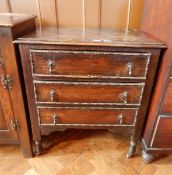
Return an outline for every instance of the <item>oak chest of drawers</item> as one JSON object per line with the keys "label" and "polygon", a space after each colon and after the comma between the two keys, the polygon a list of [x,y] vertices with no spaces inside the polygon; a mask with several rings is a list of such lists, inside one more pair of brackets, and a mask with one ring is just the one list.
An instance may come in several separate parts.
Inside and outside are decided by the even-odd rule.
{"label": "oak chest of drawers", "polygon": [[164,46],[160,43],[149,38],[143,34],[135,31],[121,31],[99,30],[88,30],[56,28],[45,28],[40,31],[38,30],[26,36],[20,38],[16,41],[19,45],[28,101],[30,115],[32,127],[33,138],[37,147],[37,154],[40,154],[41,142],[41,135],[46,135],[53,131],[64,130],[68,128],[106,129],[113,131],[127,133],[131,136],[131,144],[128,156],[129,158],[134,154],[136,144],[140,138],[141,133],[155,75],[161,49]]}

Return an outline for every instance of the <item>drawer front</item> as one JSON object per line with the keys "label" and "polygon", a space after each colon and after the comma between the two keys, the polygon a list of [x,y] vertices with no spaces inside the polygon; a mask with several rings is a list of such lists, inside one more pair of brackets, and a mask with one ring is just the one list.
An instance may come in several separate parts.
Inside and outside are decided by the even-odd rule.
{"label": "drawer front", "polygon": [[152,145],[150,146],[157,148],[171,148],[172,146],[172,116],[169,116],[161,115],[158,117],[157,126],[155,128],[154,134],[152,142]]}
{"label": "drawer front", "polygon": [[48,124],[48,125],[69,124],[102,124],[123,125],[134,125],[137,116],[137,112],[138,110],[134,108],[130,109],[110,108],[99,108],[69,107],[48,107],[46,108],[42,107],[38,107],[38,110],[40,125],[44,125]]}
{"label": "drawer front", "polygon": [[37,103],[41,103],[58,104],[63,103],[61,104],[66,104],[70,103],[75,104],[109,104],[130,105],[139,105],[141,101],[142,94],[144,87],[144,83],[102,83],[80,82],[66,82],[34,81],[34,83],[36,91],[36,99]]}
{"label": "drawer front", "polygon": [[150,53],[130,53],[110,52],[78,51],[63,51],[41,50],[31,50],[32,70],[34,76],[57,77],[80,78],[108,78],[112,79],[121,78],[130,78],[128,79],[136,78],[145,79],[146,77],[150,57]]}
{"label": "drawer front", "polygon": [[162,112],[172,113],[172,78],[170,78],[167,89],[165,93],[165,96],[163,102],[162,107],[161,111],[162,109],[161,113]]}

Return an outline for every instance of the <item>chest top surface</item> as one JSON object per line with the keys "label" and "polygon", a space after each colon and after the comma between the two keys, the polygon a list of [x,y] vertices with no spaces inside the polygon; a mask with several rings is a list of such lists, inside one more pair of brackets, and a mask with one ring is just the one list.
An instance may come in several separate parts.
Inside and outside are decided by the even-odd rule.
{"label": "chest top surface", "polygon": [[0,13],[0,26],[11,27],[15,26],[21,23],[34,18],[36,17],[33,15],[25,14],[9,13]]}
{"label": "chest top surface", "polygon": [[31,43],[40,44],[50,44],[71,45],[77,45],[106,46],[127,47],[139,47],[158,48],[162,48],[166,46],[161,42],[154,39],[139,31],[133,30],[111,30],[103,29],[99,30],[95,29],[89,29],[69,28],[54,28],[48,27],[46,28],[36,29],[35,31],[19,38],[14,42],[17,43],[24,43],[33,44]]}

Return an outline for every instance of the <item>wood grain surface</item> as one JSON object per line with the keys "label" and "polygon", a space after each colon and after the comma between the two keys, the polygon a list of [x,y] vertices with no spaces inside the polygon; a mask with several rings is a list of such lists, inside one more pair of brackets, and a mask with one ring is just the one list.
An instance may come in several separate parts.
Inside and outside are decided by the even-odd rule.
{"label": "wood grain surface", "polygon": [[[107,109],[109,108],[100,108],[102,109],[96,108],[71,108],[73,107],[65,108],[61,107],[57,108],[40,107],[39,109],[38,107],[40,122],[40,124],[88,124],[103,124],[124,125],[134,125],[137,114],[138,109],[137,108],[133,109],[122,109],[116,108],[118,109],[113,108]],[[53,116],[55,115],[57,119],[56,118],[57,122],[55,123],[53,121]],[[123,118],[121,120],[121,114]]]}
{"label": "wood grain surface", "polygon": [[[135,29],[139,28],[140,21],[143,5],[143,0],[95,0],[74,0],[76,1],[70,0],[31,0],[27,1],[19,0],[0,0],[0,12],[26,13],[32,14],[38,16],[37,23],[38,26],[53,26],[58,27],[56,26],[65,27],[81,27],[85,26],[87,28],[101,28],[122,29],[127,29],[125,28]],[[130,8],[130,13],[129,10],[129,6]]]}
{"label": "wood grain surface", "polygon": [[158,121],[156,130],[154,140],[153,138],[152,147],[155,148],[162,148],[162,150],[167,148],[172,148],[172,144],[171,139],[172,131],[171,127],[172,119],[172,115],[160,115],[158,116],[159,120]]}
{"label": "wood grain surface", "polygon": [[[149,62],[150,53],[145,53],[117,52],[111,53],[113,52],[83,51],[77,51],[73,52],[73,51],[41,50],[31,50],[31,57],[33,65],[33,72],[35,76],[41,76],[52,77],[56,76],[61,77],[65,77],[71,76],[80,78],[84,77],[88,79],[90,75],[92,77],[107,78],[132,78],[130,79],[139,78],[146,79],[147,69]],[[50,62],[52,64],[51,69],[51,73],[49,70],[49,66]]]}
{"label": "wood grain surface", "polygon": [[[11,27],[18,25],[22,22],[24,23],[25,22],[30,21],[30,20],[35,18],[37,16],[24,14],[7,13],[0,13],[0,26]],[[21,25],[20,28],[22,28]],[[25,33],[27,33],[26,31]]]}
{"label": "wood grain surface", "polygon": [[[67,128],[82,128],[99,129],[97,128],[119,131],[132,135],[132,143],[129,156],[132,156],[134,151],[134,145],[139,141],[142,130],[145,115],[157,64],[160,48],[165,46],[163,44],[148,37],[141,33],[134,31],[85,30],[84,32],[80,29],[69,29],[45,28],[40,34],[38,30],[31,34],[19,39],[15,42],[19,43],[21,58],[24,74],[27,95],[32,126],[33,138],[37,146],[36,149],[36,154],[41,153],[40,148],[41,136],[49,134],[54,131],[63,130]],[[91,74],[97,71],[105,65],[108,67],[103,71],[104,75],[109,74],[111,61],[113,65],[116,59],[124,58],[120,60],[136,58],[138,65],[142,65],[138,61],[144,62],[143,66],[145,70],[145,65],[149,57],[148,71],[146,75],[146,79],[139,79],[131,80],[129,76],[123,80],[118,80],[112,81],[112,79],[105,78],[103,79],[99,78],[99,81],[95,81],[94,77],[90,76],[87,80],[69,79],[67,81],[63,79],[59,80],[56,76],[53,81],[46,77],[38,77],[33,74],[33,69],[36,64],[32,62],[32,56],[34,60],[39,59],[39,64],[47,69],[47,65],[44,60],[49,58],[53,61],[58,55],[53,53],[59,51],[65,51],[64,58],[73,59],[72,54],[67,54],[70,52],[76,53],[87,52],[86,57],[82,54],[75,57],[79,59],[70,64],[76,63],[79,67],[80,59],[78,58],[91,59],[93,61],[82,63],[84,69],[88,69],[93,66],[94,68],[89,71]],[[95,111],[95,116],[84,115],[83,111],[82,119],[78,119],[78,112],[75,113],[75,118],[70,115],[71,118],[66,115],[60,116],[60,120],[69,124],[50,125],[39,125],[39,120],[37,108],[38,105],[46,106],[83,107],[102,107],[106,108],[111,106],[118,107],[137,107],[139,104],[138,116],[134,126],[124,126],[112,124],[108,124],[116,121],[111,118],[112,117],[106,118],[102,122],[97,116],[102,116]],[[109,55],[119,52],[119,55],[113,59]],[[57,65],[60,69],[67,59],[62,59],[62,64]],[[58,118],[54,114],[53,118],[57,118],[52,123],[57,123]],[[109,59],[109,62],[103,58],[106,54]],[[72,70],[71,74],[72,76],[75,69],[69,69],[68,72]],[[48,71],[53,74],[52,67]],[[47,114],[51,114],[51,109],[50,108]],[[79,75],[82,70],[77,69]],[[124,57],[127,55],[131,54],[131,57]],[[44,116],[40,119],[45,119],[48,117]],[[94,43],[93,38],[98,39]],[[94,64],[97,60],[100,64]],[[38,52],[42,52],[45,54],[38,54]],[[73,124],[70,124],[73,118]],[[35,55],[31,55],[35,51]],[[141,88],[145,85],[144,89]],[[95,124],[97,119],[97,124]]]}
{"label": "wood grain surface", "polygon": [[[163,159],[159,159],[152,163],[147,165],[143,161],[139,152],[141,148],[138,148],[137,152],[137,156],[131,159],[126,158],[126,152],[128,149],[128,138],[122,135],[119,136],[105,131],[79,130],[76,131],[70,130],[62,134],[55,134],[50,137],[46,138],[46,140],[44,136],[44,144],[47,148],[46,153],[41,156],[34,158],[27,159],[23,158],[22,154],[18,147],[10,146],[0,146],[0,172],[4,175],[172,175],[172,156],[164,156]],[[55,146],[48,144],[54,142]]]}
{"label": "wood grain surface", "polygon": [[[123,83],[101,83],[79,82],[64,82],[42,81],[35,81],[35,85],[36,95],[37,99],[35,100],[39,103],[54,102],[65,103],[89,103],[98,103],[96,104],[102,103],[107,104],[109,103],[114,104],[129,105],[127,104],[134,105],[139,105],[142,99],[142,95],[144,87],[144,83],[129,83],[131,84]],[[54,90],[54,97],[51,101],[51,98],[50,91]],[[127,92],[126,97],[123,97],[123,92]]]}
{"label": "wood grain surface", "polygon": [[165,93],[163,102],[161,110],[163,113],[171,113],[172,115],[172,105],[171,107],[172,103],[172,77],[170,77],[168,81],[168,85]]}
{"label": "wood grain surface", "polygon": [[[0,77],[8,78],[8,79],[0,83],[0,100],[2,104],[2,107],[4,115],[0,115],[0,122],[3,122],[4,118],[7,126],[6,129],[0,128],[0,144],[4,144],[11,143],[20,144],[24,156],[32,156],[32,152],[30,142],[30,137],[28,129],[29,125],[27,121],[23,91],[23,87],[21,81],[22,73],[20,72],[18,59],[15,46],[14,48],[13,40],[18,36],[23,35],[31,31],[35,28],[34,22],[34,18],[32,15],[10,14],[0,14],[0,44],[1,42],[0,49]],[[16,127],[16,123],[20,123],[20,127]],[[5,84],[9,84],[10,81],[10,86],[4,87]]]}
{"label": "wood grain surface", "polygon": [[171,91],[172,89],[171,82],[172,58],[172,38],[168,36],[172,28],[172,12],[170,7],[172,6],[172,1],[168,0],[164,1],[160,0],[155,1],[153,0],[145,0],[141,26],[140,30],[166,43],[167,47],[162,56],[157,76],[150,106],[144,132],[143,139],[149,152],[155,154],[155,153],[160,154],[166,152],[172,153],[172,133],[172,124],[171,120],[172,110],[172,102],[171,104],[172,95]]}
{"label": "wood grain surface", "polygon": [[[164,48],[166,47],[161,41],[157,40],[152,37],[141,32],[134,30],[118,30],[104,29],[100,30],[94,29],[86,29],[84,30],[80,28],[64,28],[48,27],[44,27],[40,29],[38,28],[33,32],[32,32],[27,35],[19,37],[15,42],[16,43],[40,44],[44,44],[55,45],[55,44],[62,45],[72,45],[77,46],[75,45],[84,46],[109,46],[115,47],[144,48]],[[108,49],[111,51],[112,47]],[[85,48],[81,48],[85,50],[87,49]],[[43,46],[40,48],[43,49]]]}

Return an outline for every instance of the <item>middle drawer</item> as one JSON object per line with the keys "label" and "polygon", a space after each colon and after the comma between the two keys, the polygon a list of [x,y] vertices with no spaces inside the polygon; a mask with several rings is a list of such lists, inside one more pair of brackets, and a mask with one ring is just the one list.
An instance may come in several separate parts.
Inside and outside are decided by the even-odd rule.
{"label": "middle drawer", "polygon": [[106,83],[84,82],[68,82],[46,81],[39,81],[35,80],[34,83],[35,88],[36,92],[35,95],[36,99],[36,103],[41,104],[43,103],[48,104],[85,104],[83,105],[92,104],[97,104],[122,105],[140,105],[143,91],[145,83]]}

